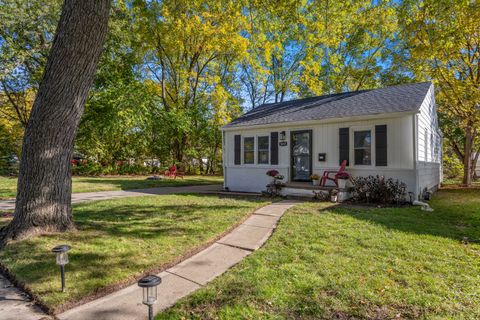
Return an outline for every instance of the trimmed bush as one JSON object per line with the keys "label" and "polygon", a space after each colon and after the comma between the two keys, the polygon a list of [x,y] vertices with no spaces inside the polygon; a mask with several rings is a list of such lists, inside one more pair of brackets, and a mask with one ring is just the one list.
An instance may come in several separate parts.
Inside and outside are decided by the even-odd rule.
{"label": "trimmed bush", "polygon": [[406,189],[407,187],[405,183],[391,178],[385,179],[385,177],[376,175],[378,176],[358,177],[353,177],[352,180],[354,186],[353,199],[358,202],[365,202],[385,204],[397,204],[404,203],[406,199]]}

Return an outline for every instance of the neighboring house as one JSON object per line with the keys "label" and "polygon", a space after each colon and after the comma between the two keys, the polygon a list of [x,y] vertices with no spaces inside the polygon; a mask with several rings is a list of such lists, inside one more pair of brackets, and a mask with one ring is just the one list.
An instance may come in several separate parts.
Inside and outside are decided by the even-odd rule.
{"label": "neighboring house", "polygon": [[322,174],[324,170],[337,170],[342,160],[348,160],[347,171],[354,176],[380,175],[397,179],[406,183],[408,191],[418,196],[426,189],[435,190],[442,180],[441,173],[442,135],[438,125],[433,85],[429,82],[424,82],[377,89],[343,93],[263,105],[259,106],[223,127],[224,186],[232,191],[258,192],[265,190],[270,178],[265,174],[268,169],[276,169],[285,176],[285,181],[291,185],[302,185],[294,182],[308,182],[312,173]]}

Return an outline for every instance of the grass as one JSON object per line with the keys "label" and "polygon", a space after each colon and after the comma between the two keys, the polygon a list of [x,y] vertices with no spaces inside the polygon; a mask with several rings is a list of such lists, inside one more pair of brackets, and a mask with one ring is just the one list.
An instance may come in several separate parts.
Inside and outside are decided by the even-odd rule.
{"label": "grass", "polygon": [[[223,176],[205,176],[195,175],[193,176],[185,176],[184,179],[179,178],[174,180],[173,179],[157,180],[146,180],[147,176],[125,176],[103,177],[73,177],[72,188],[73,186],[73,192],[92,192],[101,191],[124,190],[170,186],[202,185],[203,184],[219,184],[223,183]],[[0,176],[0,199],[10,198],[14,198],[16,193],[17,177],[4,177]]]}
{"label": "grass", "polygon": [[[458,178],[445,178],[442,182],[443,185],[449,187],[455,187],[453,186],[461,187],[463,182],[461,177],[456,177]],[[470,187],[480,187],[480,179],[476,179],[472,180],[472,186]]]}
{"label": "grass", "polygon": [[155,319],[409,319],[480,319],[480,246],[478,242],[462,243],[463,237],[480,240],[480,189],[440,190],[430,202],[435,212],[423,212],[418,207],[396,208],[371,208],[336,206],[320,203],[306,203],[289,210],[283,218],[274,234],[264,247],[251,255],[230,271],[160,315]]}
{"label": "grass", "polygon": [[[0,261],[18,280],[23,282],[46,307],[60,311],[62,304],[69,304],[122,282],[131,282],[145,271],[158,269],[174,261],[192,250],[208,243],[233,226],[257,207],[264,205],[268,202],[257,200],[243,200],[195,195],[156,196],[134,197],[78,204],[74,206],[74,218],[79,231],[62,234],[51,234],[9,244],[4,251],[0,251]],[[63,243],[71,245],[70,262],[66,267],[66,281],[68,288],[66,293],[59,292],[59,273],[54,256],[50,251],[53,246]]]}

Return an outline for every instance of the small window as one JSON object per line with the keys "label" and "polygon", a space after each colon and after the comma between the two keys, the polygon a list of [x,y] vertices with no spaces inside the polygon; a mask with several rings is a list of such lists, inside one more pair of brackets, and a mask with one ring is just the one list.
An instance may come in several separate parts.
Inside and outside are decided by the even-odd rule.
{"label": "small window", "polygon": [[354,131],[354,151],[355,165],[371,165],[371,130],[367,130],[363,131]]}
{"label": "small window", "polygon": [[254,164],[254,141],[255,141],[254,137],[245,137],[244,140],[244,164]]}
{"label": "small window", "polygon": [[267,136],[260,136],[256,139],[258,139],[258,161],[257,159],[258,164],[269,164],[269,137]]}

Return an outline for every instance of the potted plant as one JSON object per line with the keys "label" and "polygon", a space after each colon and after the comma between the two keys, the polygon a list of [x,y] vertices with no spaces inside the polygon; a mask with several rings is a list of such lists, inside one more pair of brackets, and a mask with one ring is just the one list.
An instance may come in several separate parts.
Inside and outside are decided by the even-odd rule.
{"label": "potted plant", "polygon": [[320,185],[320,176],[317,174],[312,174],[310,177],[314,186],[316,186]]}
{"label": "potted plant", "polygon": [[338,191],[337,189],[333,189],[330,194],[330,198],[331,202],[335,202],[333,203],[337,202],[338,196]]}
{"label": "potted plant", "polygon": [[280,195],[280,191],[284,185],[284,184],[280,181],[284,179],[284,176],[280,174],[277,170],[272,169],[272,170],[267,171],[266,175],[272,177],[272,181],[271,183],[267,185],[267,194],[271,195],[272,196],[276,196]]}
{"label": "potted plant", "polygon": [[278,171],[274,169],[270,170],[269,169],[266,173],[266,175],[272,177],[272,181],[273,183],[275,182],[275,178],[278,174],[279,176],[279,171]]}
{"label": "potted plant", "polygon": [[338,187],[341,189],[344,189],[346,186],[347,181],[351,178],[350,177],[349,173],[345,172],[342,172],[336,175]]}

